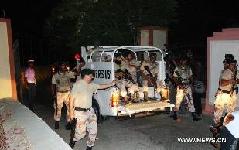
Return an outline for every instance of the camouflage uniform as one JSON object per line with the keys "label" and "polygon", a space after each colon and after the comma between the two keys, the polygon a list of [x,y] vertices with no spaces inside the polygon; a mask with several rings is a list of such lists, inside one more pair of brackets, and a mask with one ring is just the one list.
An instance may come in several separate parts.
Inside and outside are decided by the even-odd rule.
{"label": "camouflage uniform", "polygon": [[[234,85],[230,84],[226,86],[220,86],[216,96],[216,99],[214,103],[215,107],[214,116],[214,123],[216,124],[220,123],[220,119],[227,113],[229,113],[233,112],[236,106],[236,102],[237,98],[236,93],[235,91],[231,92],[232,88],[232,86]],[[225,80],[229,80],[233,79],[233,75],[234,76],[232,71],[228,69],[227,69],[223,71],[222,70],[220,77],[220,81],[221,79]]]}
{"label": "camouflage uniform", "polygon": [[92,147],[94,146],[95,141],[97,134],[97,117],[95,113],[93,108],[90,108],[90,110],[84,111],[75,111],[74,114],[76,119],[77,117],[77,122],[75,130],[75,134],[73,139],[74,141],[78,141],[86,136],[86,132],[88,131],[88,133],[87,146]]}
{"label": "camouflage uniform", "polygon": [[192,75],[192,71],[190,67],[176,67],[176,69],[174,71],[173,77],[177,78],[181,78],[179,79],[183,81],[181,81],[183,85],[183,87],[179,86],[177,86],[176,101],[175,111],[178,111],[181,104],[182,104],[183,100],[186,100],[186,104],[190,112],[195,112],[195,108],[194,108],[192,92],[189,81],[189,79]]}
{"label": "camouflage uniform", "polygon": [[89,147],[93,147],[97,134],[97,117],[92,106],[92,98],[93,94],[100,86],[97,84],[92,83],[88,84],[83,80],[78,80],[73,86],[71,93],[71,97],[73,98],[74,112],[74,116],[77,120],[76,126],[75,129],[75,133],[73,139],[74,142],[78,141],[83,138],[85,137],[87,131],[88,133],[87,146]]}
{"label": "camouflage uniform", "polygon": [[54,117],[55,121],[60,121],[61,115],[61,110],[63,106],[63,103],[65,103],[67,108],[67,122],[71,121],[70,120],[69,111],[69,98],[71,87],[71,83],[70,79],[75,77],[73,72],[67,72],[63,73],[57,72],[59,73],[54,74],[52,80],[52,84],[55,84],[56,86],[56,102],[54,104],[54,110],[55,108]]}

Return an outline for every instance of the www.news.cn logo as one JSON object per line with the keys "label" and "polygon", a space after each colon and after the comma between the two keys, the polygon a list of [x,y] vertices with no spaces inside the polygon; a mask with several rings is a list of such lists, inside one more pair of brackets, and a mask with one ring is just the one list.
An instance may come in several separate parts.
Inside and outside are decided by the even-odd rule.
{"label": "www.news.cn logo", "polygon": [[211,142],[216,143],[214,142],[218,143],[221,143],[226,142],[226,138],[195,138],[189,137],[191,138],[187,137],[187,138],[185,137],[183,138],[177,138],[178,140],[178,142],[183,143],[209,143]]}

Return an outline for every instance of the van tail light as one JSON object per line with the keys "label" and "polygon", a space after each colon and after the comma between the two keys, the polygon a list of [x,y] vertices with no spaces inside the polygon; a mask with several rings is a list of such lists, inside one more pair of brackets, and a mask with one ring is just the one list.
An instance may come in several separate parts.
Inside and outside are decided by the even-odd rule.
{"label": "van tail light", "polygon": [[119,103],[119,98],[120,100],[119,93],[118,92],[114,92],[112,95],[111,100],[111,107],[117,107]]}

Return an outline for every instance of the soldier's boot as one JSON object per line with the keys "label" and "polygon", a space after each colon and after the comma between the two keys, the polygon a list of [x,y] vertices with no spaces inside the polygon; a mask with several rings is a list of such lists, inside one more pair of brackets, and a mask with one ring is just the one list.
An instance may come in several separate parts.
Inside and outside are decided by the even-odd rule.
{"label": "soldier's boot", "polygon": [[86,150],[92,150],[92,148],[93,147],[87,146]]}
{"label": "soldier's boot", "polygon": [[218,129],[216,127],[210,126],[209,131],[210,129],[210,131],[213,135],[214,138],[218,133]]}
{"label": "soldier's boot", "polygon": [[173,120],[177,120],[178,119],[176,111],[174,111],[172,116]]}
{"label": "soldier's boot", "polygon": [[209,128],[211,132],[213,135],[213,137],[215,137],[219,135],[220,131],[221,128],[223,124],[220,122],[216,124],[210,126],[210,128]]}
{"label": "soldier's boot", "polygon": [[71,130],[71,124],[72,123],[68,122],[65,127],[66,129],[67,130]]}
{"label": "soldier's boot", "polygon": [[198,121],[202,119],[200,118],[199,118],[195,112],[192,112],[193,121]]}
{"label": "soldier's boot", "polygon": [[55,129],[59,129],[59,121],[55,121]]}
{"label": "soldier's boot", "polygon": [[72,149],[74,148],[76,141],[73,141],[73,139],[71,139],[69,144]]}
{"label": "soldier's boot", "polygon": [[216,149],[217,149],[221,146],[218,145],[220,144],[215,142],[210,142],[211,145]]}

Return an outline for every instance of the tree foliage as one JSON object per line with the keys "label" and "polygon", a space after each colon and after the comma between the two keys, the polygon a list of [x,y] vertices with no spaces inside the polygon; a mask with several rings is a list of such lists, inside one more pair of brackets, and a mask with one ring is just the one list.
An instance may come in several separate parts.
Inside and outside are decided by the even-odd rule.
{"label": "tree foliage", "polygon": [[81,45],[131,45],[135,44],[137,31],[137,28],[143,26],[161,26],[166,27],[175,21],[176,12],[175,11],[177,5],[176,0],[63,0],[56,8],[52,10],[51,16],[47,19],[45,27],[46,34],[49,40],[49,43],[52,48],[59,49],[77,49]]}

